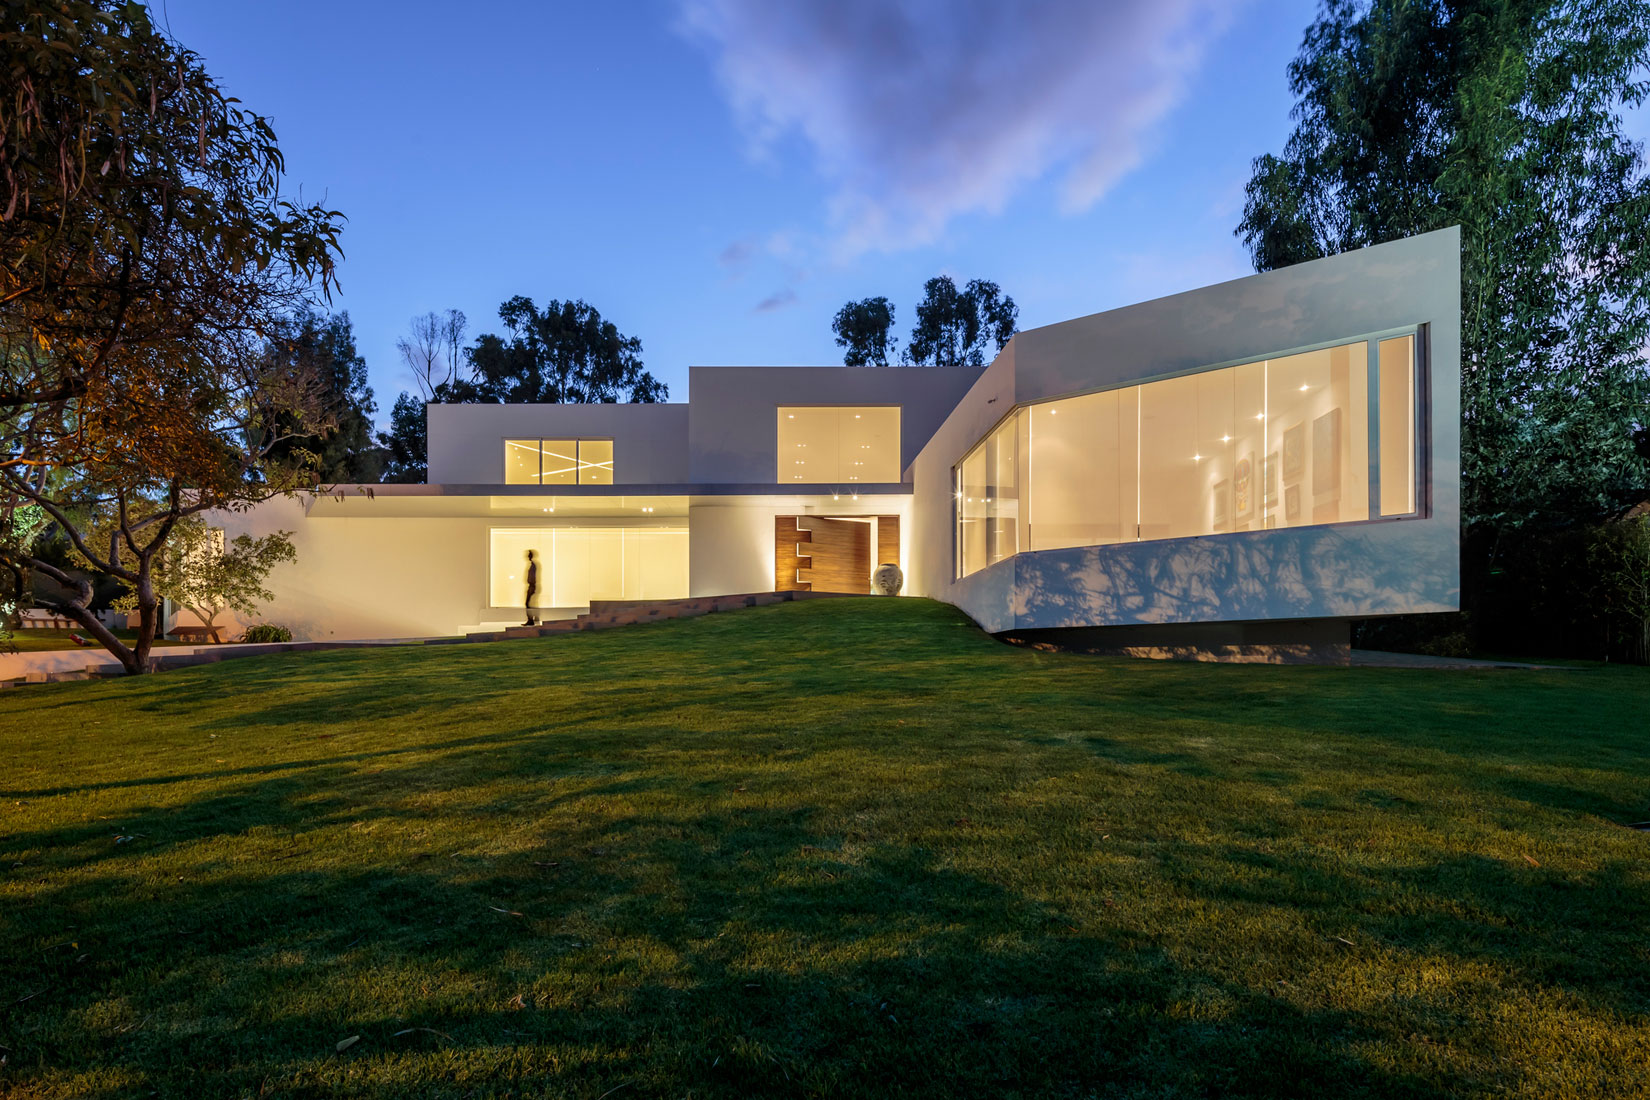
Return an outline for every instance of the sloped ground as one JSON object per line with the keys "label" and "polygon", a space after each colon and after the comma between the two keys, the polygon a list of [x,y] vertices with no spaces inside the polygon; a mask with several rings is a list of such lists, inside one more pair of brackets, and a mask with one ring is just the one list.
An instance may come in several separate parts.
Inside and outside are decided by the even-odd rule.
{"label": "sloped ground", "polygon": [[922,601],[841,599],[528,642],[262,657],[136,680],[37,686],[0,697],[0,1095],[125,1097],[680,1096],[1640,1096],[1650,1093],[1650,835],[1624,826],[1650,817],[1650,676],[1645,669],[1438,671],[1156,664],[1039,653],[996,644],[948,608]]}

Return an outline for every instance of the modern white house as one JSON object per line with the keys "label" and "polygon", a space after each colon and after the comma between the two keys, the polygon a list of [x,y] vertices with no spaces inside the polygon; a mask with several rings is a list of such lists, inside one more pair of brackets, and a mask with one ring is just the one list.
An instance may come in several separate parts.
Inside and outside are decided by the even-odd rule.
{"label": "modern white house", "polygon": [[573,617],[595,600],[646,600],[795,589],[870,593],[872,571],[885,562],[902,567],[906,593],[954,603],[987,630],[1026,641],[1074,639],[1091,648],[1198,648],[1235,654],[1281,646],[1344,647],[1351,619],[1459,608],[1459,232],[1451,229],[1018,333],[988,367],[691,367],[685,404],[428,406],[428,485],[347,485],[216,519],[230,533],[291,530],[299,557],[269,579],[276,598],[264,613],[305,640],[437,636],[524,621],[526,551],[536,553],[540,617]]}

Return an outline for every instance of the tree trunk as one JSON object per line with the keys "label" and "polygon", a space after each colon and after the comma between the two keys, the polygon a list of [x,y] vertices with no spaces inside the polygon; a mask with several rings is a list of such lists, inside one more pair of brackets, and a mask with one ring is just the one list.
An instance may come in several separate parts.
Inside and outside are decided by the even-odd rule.
{"label": "tree trunk", "polygon": [[134,586],[138,602],[139,620],[137,635],[133,649],[136,667],[128,667],[127,672],[150,672],[150,655],[159,625],[158,618],[159,600],[153,588],[151,573],[151,558],[145,555],[139,563],[137,584]]}
{"label": "tree trunk", "polygon": [[93,594],[91,581],[73,576],[39,559],[29,559],[33,567],[74,592],[74,597],[66,603],[56,604],[55,609],[71,618],[120,662],[126,674],[141,674],[149,671],[149,654],[153,640],[156,600],[149,578],[149,562],[146,557],[139,565],[140,569],[137,585],[142,622],[135,647],[129,647],[98,619],[88,606]]}

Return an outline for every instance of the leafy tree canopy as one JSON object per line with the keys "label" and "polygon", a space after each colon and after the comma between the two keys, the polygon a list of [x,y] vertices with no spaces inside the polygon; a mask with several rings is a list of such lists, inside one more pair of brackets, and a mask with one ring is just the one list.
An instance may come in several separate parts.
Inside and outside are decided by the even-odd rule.
{"label": "leafy tree canopy", "polygon": [[330,431],[321,380],[307,366],[266,358],[263,345],[278,321],[333,286],[341,219],[338,213],[287,199],[279,187],[285,164],[268,121],[240,106],[219,88],[192,53],[155,29],[145,6],[121,0],[7,0],[0,17],[0,510],[37,504],[90,565],[132,587],[141,614],[138,643],[128,648],[90,614],[91,585],[14,542],[0,543],[0,554],[76,593],[62,608],[134,672],[145,671],[155,626],[154,560],[181,519],[210,509],[239,507],[314,479],[275,453],[283,436]]}
{"label": "leafy tree canopy", "polygon": [[[327,483],[359,483],[379,481],[384,456],[374,442],[372,414],[377,410],[373,392],[368,384],[366,360],[357,351],[348,311],[329,316],[305,308],[295,316],[279,320],[265,346],[264,356],[288,372],[315,378],[319,409],[333,426],[329,432],[283,438],[272,451],[277,459],[290,461],[301,458],[309,463],[317,480]],[[302,426],[292,422],[293,433],[302,432]]]}
{"label": "leafy tree canopy", "polygon": [[[181,519],[164,547],[156,574],[155,588],[159,594],[193,613],[204,626],[213,626],[216,616],[227,608],[251,616],[261,604],[275,598],[263,585],[274,566],[297,558],[289,531],[279,531],[255,538],[244,533],[226,544],[223,529],[209,526],[197,516]],[[129,610],[136,606],[136,595],[130,592],[115,602],[115,606]]]}
{"label": "leafy tree canopy", "polygon": [[887,366],[894,354],[897,341],[891,332],[895,316],[895,308],[886,297],[875,297],[846,303],[833,318],[832,328],[838,346],[845,348],[844,364],[850,366]]}
{"label": "leafy tree canopy", "polygon": [[905,349],[906,362],[916,365],[962,365],[983,366],[987,360],[987,350],[994,354],[1002,349],[1017,330],[1018,307],[995,283],[978,279],[970,280],[960,291],[949,276],[938,276],[925,283],[923,299],[916,308],[917,320]]}
{"label": "leafy tree canopy", "polygon": [[1646,462],[1633,446],[1647,419],[1646,347],[1650,338],[1650,207],[1642,149],[1623,135],[1621,111],[1643,103],[1650,55],[1650,4],[1635,0],[1326,0],[1289,72],[1297,123],[1282,155],[1256,160],[1239,233],[1262,271],[1459,223],[1463,233],[1463,505],[1468,522],[1490,532],[1602,513],[1625,491],[1646,485]]}
{"label": "leafy tree canopy", "polygon": [[378,433],[378,442],[384,454],[382,480],[393,483],[423,483],[427,476],[427,430],[425,402],[409,393],[402,392],[392,407],[390,431]]}
{"label": "leafy tree canopy", "polygon": [[542,403],[658,402],[667,398],[668,388],[645,370],[641,357],[642,346],[639,338],[625,336],[593,307],[582,301],[549,301],[541,311],[530,298],[516,296],[505,302],[498,311],[509,335],[483,334],[469,350],[471,374],[438,388],[436,399],[459,402]]}

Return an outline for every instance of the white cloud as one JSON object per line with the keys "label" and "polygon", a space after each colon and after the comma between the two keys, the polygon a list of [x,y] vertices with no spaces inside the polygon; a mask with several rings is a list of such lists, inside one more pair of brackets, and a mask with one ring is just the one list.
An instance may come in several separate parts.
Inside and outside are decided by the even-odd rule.
{"label": "white cloud", "polygon": [[843,254],[931,243],[958,214],[999,211],[1027,183],[1056,173],[1064,211],[1080,211],[1092,205],[1150,154],[1156,128],[1185,95],[1187,84],[1238,0],[880,0],[680,0],[683,32],[711,50],[722,87],[757,153],[767,153],[788,136],[801,136],[834,190],[828,211]]}

